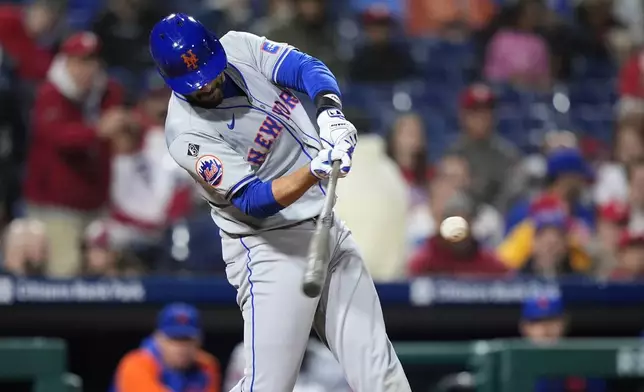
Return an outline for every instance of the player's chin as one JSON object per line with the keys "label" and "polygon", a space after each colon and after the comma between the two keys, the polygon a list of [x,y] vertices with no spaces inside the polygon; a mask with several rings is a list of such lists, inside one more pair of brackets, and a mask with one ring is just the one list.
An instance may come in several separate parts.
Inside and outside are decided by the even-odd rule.
{"label": "player's chin", "polygon": [[222,103],[224,98],[223,91],[222,89],[215,89],[207,99],[209,103],[215,106],[216,106]]}
{"label": "player's chin", "polygon": [[209,92],[199,92],[190,97],[195,101],[202,104],[206,104],[209,106],[216,106],[222,103],[224,98],[223,94],[223,90],[219,89],[215,89]]}

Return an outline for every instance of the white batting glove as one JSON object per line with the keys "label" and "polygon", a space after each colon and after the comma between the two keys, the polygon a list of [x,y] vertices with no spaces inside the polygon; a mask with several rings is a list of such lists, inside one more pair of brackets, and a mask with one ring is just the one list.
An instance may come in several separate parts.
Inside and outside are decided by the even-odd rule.
{"label": "white batting glove", "polygon": [[340,109],[328,109],[321,112],[317,117],[317,121],[320,131],[320,135],[324,148],[329,148],[338,149],[349,154],[350,158],[352,155],[358,140],[357,131],[354,125],[345,119],[344,115]]}
{"label": "white batting glove", "polygon": [[351,168],[351,158],[347,152],[335,149],[322,149],[318,154],[310,163],[310,172],[316,177],[322,180],[330,177],[332,170],[332,163],[340,159],[341,163],[339,174],[339,178],[344,178],[349,172]]}

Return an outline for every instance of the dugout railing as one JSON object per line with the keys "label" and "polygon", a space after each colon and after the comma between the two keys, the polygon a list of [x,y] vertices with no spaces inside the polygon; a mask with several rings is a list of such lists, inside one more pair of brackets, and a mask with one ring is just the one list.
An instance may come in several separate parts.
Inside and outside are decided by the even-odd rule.
{"label": "dugout railing", "polygon": [[554,345],[546,346],[536,346],[519,339],[465,342],[445,342],[441,343],[419,342],[399,343],[394,345],[403,365],[424,365],[428,367],[448,364],[459,365],[475,374],[476,392],[534,392],[537,380],[541,378],[553,378],[570,376],[611,379],[628,378],[644,378],[644,340],[636,339],[568,339]]}
{"label": "dugout railing", "polygon": [[[45,338],[11,338],[7,339],[0,339],[0,384],[10,382],[30,382],[32,392],[80,392],[82,388],[82,382],[78,376],[68,373],[67,368],[67,348],[64,340]],[[0,390],[4,389],[0,385]]]}

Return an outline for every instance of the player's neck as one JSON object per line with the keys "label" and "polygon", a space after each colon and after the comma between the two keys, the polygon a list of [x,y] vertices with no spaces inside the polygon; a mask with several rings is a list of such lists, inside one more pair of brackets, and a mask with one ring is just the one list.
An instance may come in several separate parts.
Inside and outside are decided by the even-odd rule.
{"label": "player's neck", "polygon": [[224,82],[223,89],[224,95],[224,99],[231,98],[239,96],[243,96],[247,95],[245,93],[231,78],[227,77]]}

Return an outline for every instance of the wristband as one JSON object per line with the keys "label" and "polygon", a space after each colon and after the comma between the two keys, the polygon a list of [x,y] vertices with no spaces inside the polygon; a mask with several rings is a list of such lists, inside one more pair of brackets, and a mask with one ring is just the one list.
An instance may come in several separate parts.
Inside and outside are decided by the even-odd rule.
{"label": "wristband", "polygon": [[317,109],[316,116],[318,116],[322,111],[335,108],[336,109],[342,110],[342,103],[338,95],[334,93],[326,92],[322,92],[317,95],[314,100]]}

